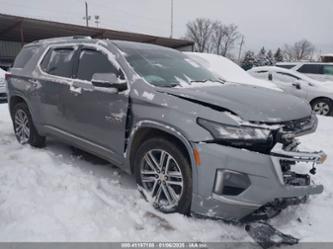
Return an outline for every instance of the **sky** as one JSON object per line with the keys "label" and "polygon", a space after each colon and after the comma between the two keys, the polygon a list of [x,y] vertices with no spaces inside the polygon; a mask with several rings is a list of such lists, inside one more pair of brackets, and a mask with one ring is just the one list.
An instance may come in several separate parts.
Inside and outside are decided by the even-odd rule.
{"label": "sky", "polygon": [[[234,23],[239,26],[239,30],[245,37],[245,50],[251,49],[257,52],[263,45],[267,49],[275,49],[305,38],[311,41],[316,47],[318,53],[333,52],[333,0],[174,0],[174,38],[182,38],[186,31],[186,24],[198,17],[203,17],[221,21],[226,24]],[[169,37],[170,33],[171,0],[87,0],[89,7],[89,16],[100,15],[101,27],[119,30],[143,33]],[[85,25],[83,18],[85,13],[84,0],[58,0],[54,1],[40,0],[0,0],[0,13],[11,14],[56,21]],[[92,20],[90,26],[97,26]]]}

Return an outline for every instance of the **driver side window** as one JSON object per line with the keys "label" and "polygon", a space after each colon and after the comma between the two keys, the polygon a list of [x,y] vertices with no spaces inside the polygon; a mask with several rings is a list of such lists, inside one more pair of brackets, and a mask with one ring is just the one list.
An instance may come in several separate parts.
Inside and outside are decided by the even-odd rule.
{"label": "driver side window", "polygon": [[78,69],[77,74],[77,78],[82,80],[91,81],[92,79],[93,74],[98,73],[113,73],[117,75],[119,75],[119,71],[117,69],[109,60],[106,54],[103,53],[94,49],[86,48],[85,48],[80,51]]}

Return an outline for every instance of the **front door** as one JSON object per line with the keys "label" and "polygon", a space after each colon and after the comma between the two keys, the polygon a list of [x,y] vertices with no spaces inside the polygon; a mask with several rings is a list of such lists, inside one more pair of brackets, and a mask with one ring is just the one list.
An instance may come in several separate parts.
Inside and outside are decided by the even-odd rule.
{"label": "front door", "polygon": [[118,164],[122,162],[124,150],[125,141],[126,121],[128,105],[128,96],[124,94],[116,92],[106,88],[94,87],[91,82],[93,74],[98,73],[119,73],[119,67],[115,66],[109,59],[108,55],[108,51],[104,52],[100,49],[92,47],[81,47],[79,51],[77,59],[78,61],[73,83],[66,98],[66,112],[67,118],[70,122],[72,133],[87,143],[89,143],[107,154],[108,158]]}

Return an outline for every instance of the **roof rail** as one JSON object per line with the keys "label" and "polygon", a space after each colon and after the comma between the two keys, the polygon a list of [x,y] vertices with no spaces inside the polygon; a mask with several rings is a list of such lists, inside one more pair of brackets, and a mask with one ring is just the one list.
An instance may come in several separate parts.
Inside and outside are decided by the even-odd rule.
{"label": "roof rail", "polygon": [[73,39],[92,39],[91,36],[77,35],[73,36],[68,36],[52,38],[43,39],[32,42],[35,43],[47,43],[56,42],[67,41]]}

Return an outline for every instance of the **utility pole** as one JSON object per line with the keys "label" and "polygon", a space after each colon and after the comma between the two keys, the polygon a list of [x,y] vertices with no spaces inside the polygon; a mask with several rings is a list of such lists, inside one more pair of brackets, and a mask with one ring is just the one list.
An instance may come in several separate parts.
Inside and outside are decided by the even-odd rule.
{"label": "utility pole", "polygon": [[171,29],[170,38],[174,37],[173,36],[173,22],[174,8],[174,0],[171,0]]}
{"label": "utility pole", "polygon": [[88,28],[89,24],[89,21],[91,17],[91,16],[88,15],[88,4],[89,3],[85,2],[85,17],[82,18],[86,21],[86,25]]}
{"label": "utility pole", "polygon": [[244,40],[244,35],[242,35],[242,39],[240,43],[239,52],[238,58],[238,62],[239,64],[241,60],[241,56],[242,48],[243,46],[245,41]]}

